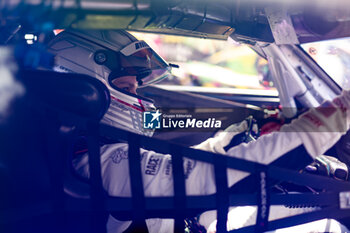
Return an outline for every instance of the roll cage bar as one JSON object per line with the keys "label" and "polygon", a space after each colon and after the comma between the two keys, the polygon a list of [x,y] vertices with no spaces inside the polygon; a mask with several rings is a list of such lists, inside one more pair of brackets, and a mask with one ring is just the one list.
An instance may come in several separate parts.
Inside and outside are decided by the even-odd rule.
{"label": "roll cage bar", "polygon": [[[253,205],[258,205],[258,213],[262,213],[264,208],[269,208],[269,205],[304,206],[322,206],[322,210],[290,217],[268,222],[268,213],[257,218],[256,225],[243,228],[229,232],[251,232],[255,229],[262,231],[287,227],[325,218],[336,218],[350,216],[350,212],[346,210],[345,200],[350,188],[350,183],[315,175],[301,173],[288,169],[249,161],[176,145],[168,142],[135,134],[105,125],[100,125],[100,132],[112,138],[126,140],[129,145],[129,163],[132,192],[132,203],[140,212],[145,214],[160,211],[151,217],[165,217],[160,213],[166,209],[165,213],[172,209],[174,214],[166,217],[174,217],[176,221],[175,230],[184,229],[182,225],[185,211],[191,212],[218,209],[218,217],[217,232],[226,232],[227,211],[230,206]],[[140,157],[139,148],[151,150],[165,154],[171,154],[172,158],[174,182],[174,197],[144,197],[142,185],[138,182],[142,179],[139,165]],[[213,195],[193,196],[186,196],[185,192],[183,164],[183,157],[212,164],[214,168],[217,193]],[[248,172],[253,174],[257,177],[256,182],[258,193],[244,194],[230,193],[227,184],[227,168]],[[320,189],[325,191],[318,194],[269,194],[268,185],[269,177],[281,181],[287,181]],[[112,205],[110,211],[116,211]],[[145,209],[140,211],[141,207]]]}

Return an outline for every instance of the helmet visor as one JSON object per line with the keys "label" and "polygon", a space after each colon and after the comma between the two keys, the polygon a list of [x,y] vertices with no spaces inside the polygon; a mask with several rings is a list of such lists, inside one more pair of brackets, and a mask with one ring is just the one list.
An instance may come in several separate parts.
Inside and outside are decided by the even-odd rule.
{"label": "helmet visor", "polygon": [[131,44],[130,44],[121,50],[120,59],[121,72],[118,76],[124,75],[137,76],[138,80],[142,80],[143,85],[148,85],[156,82],[169,76],[171,68],[160,56],[143,41],[137,41]]}

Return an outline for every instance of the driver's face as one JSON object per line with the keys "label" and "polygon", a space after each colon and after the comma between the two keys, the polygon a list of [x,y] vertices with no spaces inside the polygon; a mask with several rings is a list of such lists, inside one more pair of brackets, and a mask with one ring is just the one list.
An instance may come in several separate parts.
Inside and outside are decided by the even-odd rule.
{"label": "driver's face", "polygon": [[136,78],[136,76],[122,76],[124,77],[119,77],[113,80],[112,82],[115,86],[128,92],[133,94],[137,94],[136,91],[138,87],[138,82]]}

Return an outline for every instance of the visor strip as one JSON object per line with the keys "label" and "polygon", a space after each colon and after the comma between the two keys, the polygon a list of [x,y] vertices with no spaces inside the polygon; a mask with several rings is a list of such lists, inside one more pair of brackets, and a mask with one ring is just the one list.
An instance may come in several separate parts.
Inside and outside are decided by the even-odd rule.
{"label": "visor strip", "polygon": [[128,45],[119,51],[124,55],[127,56],[129,56],[141,50],[142,50],[150,48],[146,42],[144,41],[136,41]]}

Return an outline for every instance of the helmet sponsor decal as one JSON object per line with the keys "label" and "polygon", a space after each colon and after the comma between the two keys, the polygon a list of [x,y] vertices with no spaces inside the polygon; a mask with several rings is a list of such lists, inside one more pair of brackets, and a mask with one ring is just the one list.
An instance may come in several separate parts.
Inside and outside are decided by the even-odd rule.
{"label": "helmet sponsor decal", "polygon": [[142,41],[141,41],[137,43],[135,43],[135,50],[139,50],[141,48],[149,47],[146,42]]}
{"label": "helmet sponsor decal", "polygon": [[148,48],[150,48],[146,42],[142,41],[137,41],[128,45],[121,50],[120,51],[123,55],[128,56],[129,56],[141,50]]}

